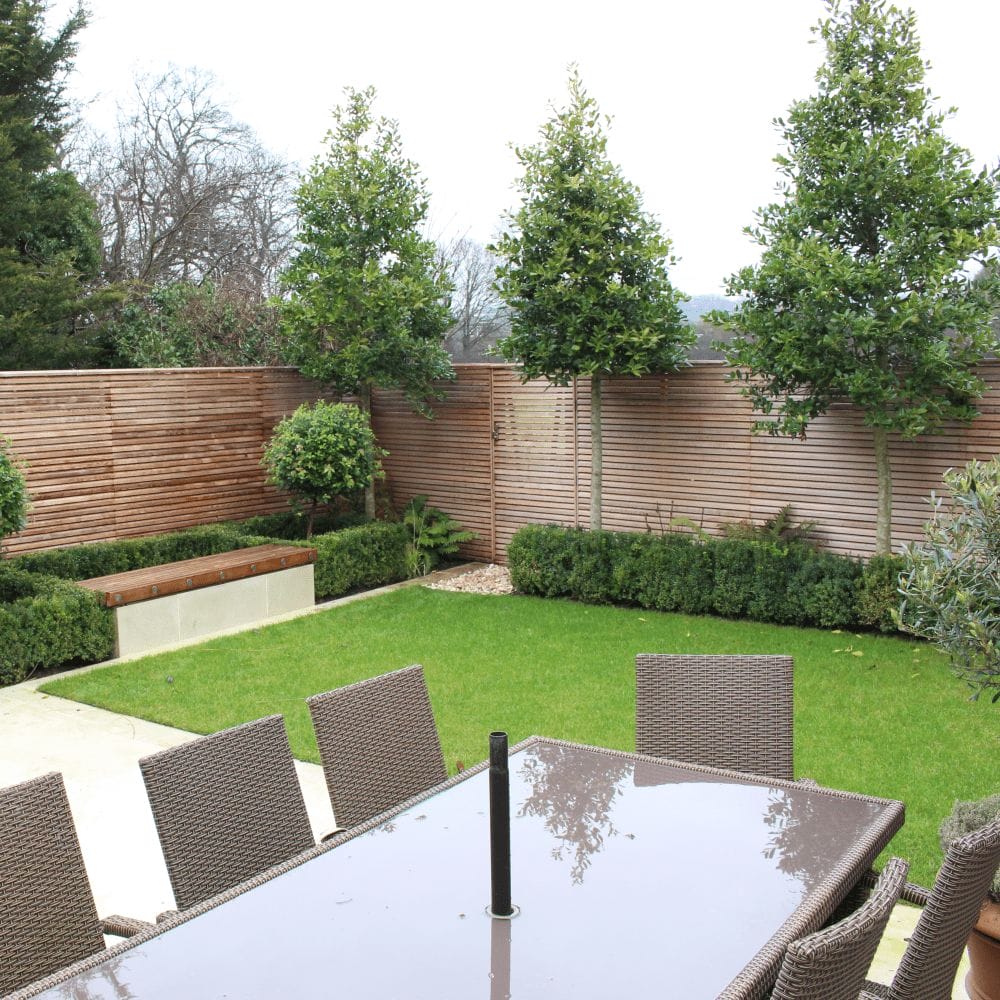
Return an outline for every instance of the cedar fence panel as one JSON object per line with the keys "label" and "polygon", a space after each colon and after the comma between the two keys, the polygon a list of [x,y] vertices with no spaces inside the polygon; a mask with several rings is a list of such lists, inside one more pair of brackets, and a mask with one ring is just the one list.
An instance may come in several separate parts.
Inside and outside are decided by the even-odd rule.
{"label": "cedar fence panel", "polygon": [[32,508],[26,531],[5,541],[10,554],[74,544],[164,532],[215,521],[244,518],[285,508],[287,500],[266,482],[259,458],[276,422],[303,402],[320,398],[321,391],[291,368],[187,369],[0,373],[0,434],[11,438],[15,452],[25,460]]}
{"label": "cedar fence panel", "polygon": [[[670,376],[607,379],[604,388],[603,525],[611,530],[662,531],[680,517],[715,533],[727,521],[766,519],[790,502],[796,521],[815,520],[819,537],[832,552],[867,556],[874,550],[876,476],[870,431],[852,406],[839,404],[811,424],[806,441],[751,434],[752,408],[725,379],[728,368],[720,362],[699,362]],[[470,557],[503,560],[507,543],[517,528],[526,523],[588,524],[590,475],[589,382],[561,388],[540,380],[522,384],[511,366],[456,365],[457,381],[443,385],[445,397],[433,422],[414,415],[396,393],[375,392],[375,430],[390,453],[385,464],[397,507],[419,492],[481,535],[466,551]],[[912,441],[890,438],[894,477],[893,545],[918,538],[928,514],[927,496],[941,487],[941,473],[972,458],[990,459],[1000,448],[1000,362],[986,362],[980,369],[989,389],[978,405],[982,415],[969,427],[948,427],[944,433]],[[475,392],[475,412],[468,402]]]}
{"label": "cedar fence panel", "polygon": [[[282,509],[287,501],[265,482],[259,459],[275,423],[302,402],[321,397],[320,388],[288,368],[0,373],[0,429],[27,464],[33,507],[27,531],[6,541],[10,553],[158,532]],[[797,520],[816,520],[822,540],[835,552],[866,555],[873,549],[876,487],[871,437],[858,412],[842,404],[811,424],[807,441],[751,435],[751,407],[725,379],[727,368],[719,362],[698,362],[676,374],[639,379],[609,378],[604,389],[604,524],[608,529],[661,531],[681,517],[714,532],[727,520],[762,520],[790,502]],[[509,365],[457,365],[457,381],[445,384],[432,421],[414,413],[399,392],[375,390],[373,421],[385,458],[388,486],[397,509],[421,492],[478,535],[463,551],[471,558],[502,560],[511,535],[524,523],[588,524],[590,472],[589,383],[554,387],[543,380],[523,384]],[[926,498],[948,467],[995,454],[1000,442],[1000,361],[980,368],[989,388],[974,424],[910,442],[894,438],[891,445],[895,484],[894,544],[917,538],[928,511]]]}

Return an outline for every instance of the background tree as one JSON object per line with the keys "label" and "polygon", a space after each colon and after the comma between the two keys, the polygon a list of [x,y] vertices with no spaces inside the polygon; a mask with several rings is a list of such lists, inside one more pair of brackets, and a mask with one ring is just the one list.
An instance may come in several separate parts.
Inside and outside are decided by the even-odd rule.
{"label": "background tree", "polygon": [[44,37],[46,4],[29,0],[0,0],[0,257],[0,369],[71,367],[94,357],[91,317],[107,305],[111,296],[93,291],[100,263],[97,222],[93,203],[71,172],[61,169],[59,148],[69,129],[63,87],[75,50],[75,37],[87,21],[81,7],[49,38]]}
{"label": "background tree", "polygon": [[318,507],[329,503],[340,496],[365,489],[374,479],[382,474],[380,463],[381,452],[377,445],[367,417],[355,405],[327,403],[321,400],[312,405],[302,403],[291,416],[278,423],[265,450],[262,463],[268,471],[270,483],[309,503],[306,536],[311,537],[314,518]]}
{"label": "background tree", "polygon": [[150,289],[178,281],[211,283],[258,302],[277,290],[278,272],[287,264],[292,245],[294,218],[290,167],[263,148],[250,127],[236,120],[214,92],[215,79],[204,71],[171,69],[163,75],[136,79],[134,106],[120,111],[114,136],[92,135],[74,150],[74,159],[99,207],[103,239],[103,268],[106,279]]}
{"label": "background tree", "polygon": [[461,237],[439,247],[440,264],[445,270],[453,289],[451,296],[451,325],[446,333],[445,345],[454,360],[481,361],[500,338],[510,333],[509,313],[494,287],[495,273],[500,261],[495,254],[480,243],[467,237]]}
{"label": "background tree", "polygon": [[685,297],[671,286],[667,268],[674,263],[670,243],[652,217],[642,210],[640,193],[607,158],[602,116],[574,70],[569,80],[570,104],[544,124],[538,145],[515,151],[525,173],[519,182],[522,204],[509,218],[510,227],[493,248],[503,262],[497,273],[499,294],[511,309],[512,334],[497,345],[504,357],[522,365],[524,380],[542,376],[561,386],[580,376],[590,377],[592,448],[590,528],[600,528],[602,491],[601,388],[604,375],[640,375],[671,370],[682,364],[694,337],[678,305]]}
{"label": "background tree", "polygon": [[248,297],[241,288],[219,287],[208,281],[203,283],[177,282],[156,287],[144,295],[134,297],[105,328],[104,335],[111,353],[111,364],[122,367],[195,367],[275,365],[283,363],[283,340],[279,309],[271,303]]}
{"label": "background tree", "polygon": [[712,313],[711,321],[737,334],[723,349],[753,406],[768,418],[754,425],[770,433],[804,436],[809,422],[838,400],[858,405],[872,431],[878,481],[877,554],[891,551],[892,475],[888,435],[891,430],[908,437],[934,432],[947,420],[971,421],[984,386],[971,369],[996,343],[989,321],[997,284],[992,272],[979,282],[969,282],[968,267],[997,245],[996,173],[972,170],[970,154],[947,139],[925,83],[914,16],[875,0],[863,0],[847,5],[831,0],[829,17],[815,29],[826,46],[826,61],[817,71],[818,94],[792,105],[787,121],[777,120],[788,150],[776,160],[784,177],[783,201],[763,208],[749,233],[764,249],[759,266],[744,268],[726,282],[729,294],[747,297],[732,314]]}
{"label": "background tree", "polygon": [[[315,160],[297,193],[300,227],[297,238],[301,249],[282,278],[289,295],[284,308],[292,358],[306,375],[331,384],[344,393],[358,393],[363,409],[370,414],[372,386],[400,388],[418,406],[433,394],[433,380],[454,375],[441,342],[449,323],[447,280],[435,263],[435,244],[420,233],[429,207],[426,189],[415,164],[403,156],[397,123],[371,114],[376,91],[348,89],[346,103],[334,111],[335,128],[327,134],[327,152]],[[375,516],[374,489],[366,489],[366,514]]]}

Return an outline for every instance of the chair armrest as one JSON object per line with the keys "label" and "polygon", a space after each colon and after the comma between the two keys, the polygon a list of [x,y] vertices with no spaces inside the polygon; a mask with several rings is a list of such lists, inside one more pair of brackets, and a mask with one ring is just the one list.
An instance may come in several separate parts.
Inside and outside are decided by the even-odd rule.
{"label": "chair armrest", "polygon": [[858,997],[858,1000],[886,1000],[889,996],[889,987],[875,982],[866,981],[862,990]]}
{"label": "chair armrest", "polygon": [[[906,882],[900,895],[900,899],[921,907],[926,906],[930,898],[930,890],[911,882]],[[871,868],[861,879],[859,887],[869,890],[873,888],[878,878],[878,872]]]}
{"label": "chair armrest", "polygon": [[150,922],[116,914],[112,914],[100,921],[102,933],[112,936],[127,938],[135,935],[154,926]]}
{"label": "chair armrest", "polygon": [[909,902],[922,907],[927,905],[930,899],[930,890],[911,882],[905,882],[900,898],[905,901]]}

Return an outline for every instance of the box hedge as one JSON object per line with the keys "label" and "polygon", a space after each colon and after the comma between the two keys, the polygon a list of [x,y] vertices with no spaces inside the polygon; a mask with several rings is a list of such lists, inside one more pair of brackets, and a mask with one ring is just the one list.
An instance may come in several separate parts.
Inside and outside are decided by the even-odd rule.
{"label": "box hedge", "polygon": [[896,604],[895,585],[903,563],[894,556],[865,562],[816,550],[801,542],[765,542],[738,538],[700,539],[690,535],[620,533],[528,524],[519,530],[510,542],[507,553],[513,584],[522,593],[553,597],[568,597],[593,603],[629,604],[669,612],[709,614],[767,622],[834,628],[875,628],[892,631],[890,610]]}
{"label": "box hedge", "polygon": [[[172,534],[96,543],[18,556],[0,563],[0,685],[18,683],[34,670],[103,660],[113,655],[114,631],[112,611],[102,606],[96,594],[71,583],[76,581],[279,541],[317,548],[315,587],[317,599],[330,599],[349,592],[406,579],[407,529],[400,523],[375,522],[315,536],[309,541],[295,539],[296,522],[277,514],[274,519],[256,518],[244,523],[201,526]],[[277,529],[274,534],[257,534],[264,528]]]}
{"label": "box hedge", "polygon": [[318,552],[314,571],[316,599],[321,600],[331,599],[354,590],[370,588],[402,580],[407,577],[406,559],[407,531],[401,523],[373,522],[364,525],[315,536],[310,540],[297,541],[292,544],[315,547]]}
{"label": "box hedge", "polygon": [[0,685],[9,685],[23,680],[35,670],[77,663],[100,661],[112,655],[114,644],[113,620],[110,611],[102,606],[97,595],[62,579],[27,572],[0,562],[0,635],[4,636],[0,648]]}

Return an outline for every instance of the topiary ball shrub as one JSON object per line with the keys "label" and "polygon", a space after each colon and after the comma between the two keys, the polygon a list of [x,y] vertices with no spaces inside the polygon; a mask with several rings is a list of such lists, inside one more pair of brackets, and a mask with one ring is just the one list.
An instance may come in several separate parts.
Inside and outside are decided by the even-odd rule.
{"label": "topiary ball shrub", "polygon": [[264,452],[262,463],[267,470],[270,483],[291,494],[296,503],[305,502],[307,506],[306,538],[311,537],[314,517],[319,506],[329,504],[340,496],[362,490],[383,474],[380,464],[382,450],[378,447],[367,416],[358,407],[347,404],[318,401],[312,405],[304,404],[277,425]]}

